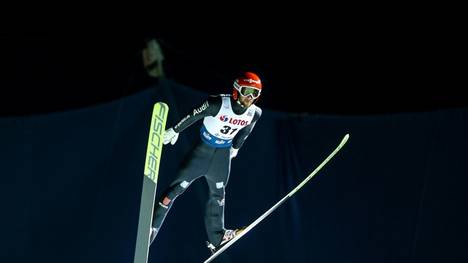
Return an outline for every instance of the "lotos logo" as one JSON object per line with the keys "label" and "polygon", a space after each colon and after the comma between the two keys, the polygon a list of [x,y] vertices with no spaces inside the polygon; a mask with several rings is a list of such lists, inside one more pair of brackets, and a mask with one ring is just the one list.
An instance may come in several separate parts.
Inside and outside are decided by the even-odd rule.
{"label": "lotos logo", "polygon": [[220,118],[221,121],[226,122],[230,119],[225,115],[221,115]]}
{"label": "lotos logo", "polygon": [[221,121],[223,122],[227,122],[231,124],[236,125],[244,126],[248,125],[249,122],[245,120],[240,119],[230,118],[229,117],[225,115],[221,115],[220,118]]}

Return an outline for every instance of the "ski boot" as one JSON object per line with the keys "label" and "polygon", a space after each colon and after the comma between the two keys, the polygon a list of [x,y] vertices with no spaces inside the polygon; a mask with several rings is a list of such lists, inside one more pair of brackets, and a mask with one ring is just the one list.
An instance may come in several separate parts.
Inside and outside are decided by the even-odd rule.
{"label": "ski boot", "polygon": [[213,254],[219,249],[242,232],[245,228],[246,227],[242,227],[234,230],[225,230],[224,235],[222,239],[220,244],[217,246],[215,246],[207,241],[207,246],[211,253]]}

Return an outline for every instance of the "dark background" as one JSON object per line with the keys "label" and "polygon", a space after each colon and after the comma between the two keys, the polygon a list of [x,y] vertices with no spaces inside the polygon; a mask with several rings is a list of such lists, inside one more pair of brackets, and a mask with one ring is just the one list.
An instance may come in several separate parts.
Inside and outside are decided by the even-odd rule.
{"label": "dark background", "polygon": [[[222,262],[466,262],[464,247],[468,239],[466,202],[467,100],[461,75],[458,37],[447,29],[421,23],[396,28],[381,26],[355,27],[345,23],[331,30],[302,27],[296,30],[278,29],[274,35],[245,29],[216,34],[202,30],[195,33],[154,31],[141,32],[127,29],[116,33],[67,32],[1,35],[0,160],[3,239],[0,244],[0,262],[131,262],[134,250],[148,123],[154,101],[166,101],[171,108],[167,126],[173,125],[208,94],[231,92],[233,79],[241,69],[253,70],[261,75],[265,88],[259,104],[264,110],[263,117],[233,163],[228,192],[226,222],[229,227],[248,224],[286,194],[316,167],[347,132],[352,136],[343,151],[299,192],[221,257]],[[202,219],[207,186],[200,180],[178,199],[150,255],[150,262],[200,262],[208,256]],[[141,49],[146,38],[155,36],[159,39],[166,55],[165,67],[169,79],[159,82],[141,82]],[[193,145],[198,131],[195,126],[182,133],[176,145],[165,147],[158,188],[159,194],[172,180],[183,157]]]}
{"label": "dark background", "polygon": [[[468,168],[466,160],[468,112],[466,108],[426,112],[376,115],[343,115],[295,114],[264,110],[261,119],[233,162],[226,197],[226,226],[230,228],[249,224],[298,185],[337,145],[346,132],[350,134],[349,143],[309,183],[224,253],[217,262],[383,262],[388,263],[467,262],[465,245],[468,241],[466,191]],[[97,262],[132,263],[136,237],[148,127],[152,107],[155,101],[164,101],[171,107],[167,126],[173,125],[207,94],[170,81],[163,81],[149,89],[111,102],[58,113],[0,118],[0,199],[2,203],[0,254],[2,262],[67,262],[80,263]],[[197,181],[176,201],[150,252],[150,262],[203,262],[209,255],[203,221],[204,206],[207,199],[207,184],[202,179]],[[198,138],[199,123],[181,133],[177,144],[164,147],[158,183],[158,197],[174,178],[183,159]]]}
{"label": "dark background", "polygon": [[159,40],[166,58],[164,64],[167,76],[181,83],[209,93],[231,92],[233,78],[242,70],[253,70],[261,76],[265,88],[259,105],[274,110],[296,112],[354,114],[374,114],[394,112],[423,111],[467,105],[468,96],[464,94],[460,78],[456,48],[460,44],[456,35],[436,27],[419,27],[414,24],[392,26],[383,24],[362,26],[345,24],[321,30],[318,26],[311,27],[309,32],[305,27],[290,31],[278,28],[272,33],[267,33],[261,28],[240,28],[236,30],[216,31],[200,30],[192,32],[182,31],[140,30],[123,29],[114,33],[93,31],[22,34],[0,35],[2,63],[2,96],[1,111],[7,115],[13,115],[55,111],[89,105],[118,98],[147,87],[129,82],[129,78],[141,69],[141,52],[145,39],[155,37]]}

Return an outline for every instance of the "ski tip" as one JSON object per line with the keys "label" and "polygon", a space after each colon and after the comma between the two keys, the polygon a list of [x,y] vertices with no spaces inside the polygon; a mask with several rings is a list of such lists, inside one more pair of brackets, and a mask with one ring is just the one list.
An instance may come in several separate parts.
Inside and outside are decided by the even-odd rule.
{"label": "ski tip", "polygon": [[343,138],[340,144],[343,145],[347,142],[350,136],[348,135],[350,134],[346,134]]}

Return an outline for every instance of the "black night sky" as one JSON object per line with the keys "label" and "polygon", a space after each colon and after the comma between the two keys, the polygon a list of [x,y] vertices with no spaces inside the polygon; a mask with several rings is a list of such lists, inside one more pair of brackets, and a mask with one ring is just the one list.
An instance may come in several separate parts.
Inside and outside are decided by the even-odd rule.
{"label": "black night sky", "polygon": [[147,32],[135,34],[51,34],[9,35],[1,37],[2,76],[1,81],[2,92],[1,111],[3,115],[19,115],[66,110],[107,101],[133,93],[145,87],[128,84],[128,78],[141,68],[141,49],[146,38],[155,37],[160,41],[166,58],[164,63],[167,76],[183,84],[212,93],[223,93],[230,92],[233,79],[240,70],[251,70],[257,72],[263,80],[264,90],[259,106],[279,111],[335,114],[372,114],[414,111],[423,111],[468,105],[467,95],[463,95],[455,81],[460,69],[447,62],[451,51],[434,43],[426,36],[412,32],[385,33],[362,31],[343,30],[342,32],[320,32],[308,35],[304,33],[276,35],[267,34],[245,37],[241,34],[226,34],[222,36],[209,34],[194,34]]}
{"label": "black night sky", "polygon": [[[357,11],[332,1],[330,10],[281,2],[278,12],[270,12],[273,2],[256,8],[253,3],[212,4],[203,15],[182,2],[171,11],[154,2],[155,7],[139,4],[135,14],[130,14],[130,3],[126,2],[124,12],[117,12],[113,3],[101,11],[96,3],[81,13],[76,5],[67,4],[69,11],[54,5],[51,16],[24,3],[20,14],[2,24],[13,27],[10,33],[0,30],[0,155],[3,202],[2,223],[1,262],[113,262],[132,262],[141,197],[143,164],[157,136],[148,136],[149,127],[156,131],[161,125],[148,125],[155,100],[167,102],[170,109],[165,128],[174,124],[204,98],[202,94],[183,85],[211,94],[231,93],[233,81],[241,71],[254,71],[262,78],[263,88],[258,104],[263,110],[262,118],[230,167],[226,227],[247,226],[307,177],[318,175],[223,256],[222,262],[409,262],[414,263],[467,262],[468,218],[467,200],[468,96],[466,90],[464,27],[460,29],[464,15],[452,15],[453,6],[443,11],[440,4],[392,5],[350,3]],[[209,188],[198,181],[180,198],[150,251],[149,262],[202,262],[207,256],[203,209]],[[180,136],[176,145],[165,145],[157,186],[158,196],[173,181],[184,164],[184,157],[198,141],[199,130],[193,127]],[[168,82],[159,82],[145,74],[141,55],[146,39],[158,39],[165,57],[164,66]],[[345,134],[350,134],[349,141],[332,160],[330,154]],[[211,174],[219,160],[213,158],[209,168],[200,167],[201,175]],[[236,7],[240,8],[233,17],[226,13]],[[221,18],[230,20],[232,27],[221,23]],[[221,7],[226,10],[211,12],[212,8]],[[133,17],[147,19],[143,24]]]}

